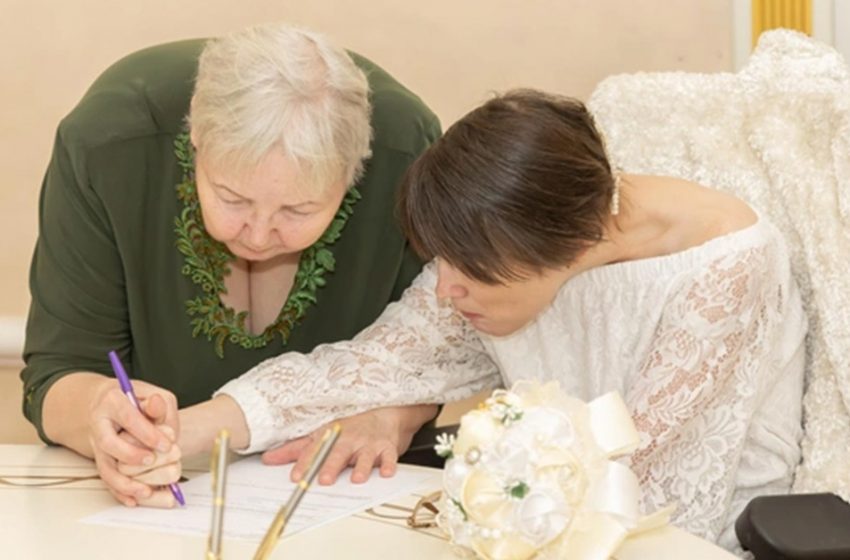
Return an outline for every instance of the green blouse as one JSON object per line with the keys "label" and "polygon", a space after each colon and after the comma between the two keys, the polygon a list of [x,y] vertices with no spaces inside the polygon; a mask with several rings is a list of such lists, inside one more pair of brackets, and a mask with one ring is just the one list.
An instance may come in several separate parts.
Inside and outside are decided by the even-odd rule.
{"label": "green blouse", "polygon": [[439,121],[420,99],[367,59],[351,55],[368,76],[372,101],[373,153],[362,179],[348,195],[331,225],[317,244],[303,253],[295,284],[277,322],[259,336],[252,336],[239,327],[243,317],[220,303],[221,277],[232,257],[204,231],[196,205],[191,154],[183,134],[202,39],[156,46],[125,57],[103,73],[60,125],[40,196],[39,233],[30,273],[31,303],[24,354],[24,413],[47,442],[41,423],[43,399],[50,385],[67,373],[89,371],[112,375],[106,352],[116,348],[133,376],[174,391],[182,408],[207,399],[218,387],[266,359],[287,351],[309,352],[318,344],[351,338],[376,318],[389,302],[397,300],[422,267],[393,221],[395,190],[405,169],[440,133]]}

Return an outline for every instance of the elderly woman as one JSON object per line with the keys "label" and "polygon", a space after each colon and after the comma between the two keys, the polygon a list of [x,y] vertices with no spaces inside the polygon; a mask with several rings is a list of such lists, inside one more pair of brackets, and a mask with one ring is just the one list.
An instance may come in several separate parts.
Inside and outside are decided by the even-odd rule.
{"label": "elderly woman", "polygon": [[[166,503],[172,498],[118,472],[116,464],[151,465],[157,455],[176,458],[178,433],[192,435],[192,421],[180,422],[176,408],[203,402],[220,386],[268,358],[289,350],[308,352],[321,343],[348,339],[375,320],[389,302],[398,298],[422,267],[392,220],[395,189],[405,169],[440,133],[438,121],[417,97],[368,60],[345,52],[319,35],[283,25],[268,25],[242,31],[209,42],[187,41],[150,48],[127,57],[105,71],[60,125],[41,194],[39,237],[32,264],[32,303],[27,330],[24,411],[46,442],[64,445],[95,459],[102,478],[122,504]],[[350,421],[349,437],[364,433],[405,446],[411,434],[436,413],[436,406],[383,411]],[[126,361],[145,414],[132,407],[112,376],[107,353],[114,348]],[[188,454],[208,446],[213,439],[197,435],[181,450]],[[395,455],[386,458],[384,468],[392,471]]]}
{"label": "elderly woman", "polygon": [[788,491],[798,461],[806,322],[782,237],[772,224],[736,197],[677,178],[623,174],[612,168],[591,116],[580,102],[533,91],[517,91],[491,100],[456,123],[407,171],[399,206],[403,228],[422,257],[435,258],[397,303],[391,304],[378,321],[351,341],[321,346],[308,355],[285,354],[226,384],[209,407],[224,399],[239,402],[246,423],[233,425],[254,449],[263,449],[311,430],[322,421],[315,411],[363,409],[386,404],[423,403],[466,396],[477,390],[525,378],[556,379],[573,395],[588,400],[614,389],[624,395],[642,437],[632,465],[641,479],[647,510],[676,502],[675,522],[698,535],[733,546],[732,523],[750,495]]}

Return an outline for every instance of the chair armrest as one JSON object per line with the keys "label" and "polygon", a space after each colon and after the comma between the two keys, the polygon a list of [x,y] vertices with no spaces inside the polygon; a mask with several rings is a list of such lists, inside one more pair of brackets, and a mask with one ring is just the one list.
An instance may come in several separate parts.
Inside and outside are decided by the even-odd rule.
{"label": "chair armrest", "polygon": [[832,493],[761,496],[751,500],[735,523],[736,534],[743,547],[751,551],[757,560],[834,560],[850,558],[850,504]]}

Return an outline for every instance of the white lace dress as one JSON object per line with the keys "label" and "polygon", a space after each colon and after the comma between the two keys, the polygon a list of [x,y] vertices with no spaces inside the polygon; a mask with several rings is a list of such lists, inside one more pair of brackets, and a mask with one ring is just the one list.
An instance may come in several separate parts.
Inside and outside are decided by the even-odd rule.
{"label": "white lace dress", "polygon": [[435,300],[435,267],[429,264],[399,302],[391,305],[375,324],[351,341],[319,346],[311,355],[287,354],[267,361],[220,389],[241,404],[251,431],[250,451],[263,449],[308,432],[330,419],[385,405],[448,401],[524,378],[557,379],[573,395],[588,400],[613,389],[622,393],[630,407],[643,440],[631,462],[642,483],[645,507],[650,510],[676,501],[679,506],[673,522],[691,532],[733,548],[735,542],[731,526],[746,501],[754,495],[788,491],[799,457],[802,387],[806,322],[783,240],[774,227],[762,217],[755,225],[677,254],[611,265],[587,271],[564,284],[552,305],[533,322],[512,335],[498,338],[476,334],[463,319]]}

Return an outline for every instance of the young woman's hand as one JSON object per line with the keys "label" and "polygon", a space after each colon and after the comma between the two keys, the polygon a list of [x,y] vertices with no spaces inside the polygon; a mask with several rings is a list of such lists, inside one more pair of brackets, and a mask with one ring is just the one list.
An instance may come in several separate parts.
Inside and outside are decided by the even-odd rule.
{"label": "young woman's hand", "polygon": [[[436,405],[415,405],[409,406],[379,408],[339,420],[342,427],[341,435],[319,473],[318,482],[322,485],[333,484],[345,467],[354,466],[350,480],[358,484],[367,481],[374,467],[378,466],[381,477],[390,477],[395,474],[398,458],[409,446],[414,434],[424,424],[436,416],[438,409]],[[287,442],[283,446],[263,453],[263,462],[267,464],[283,464],[295,462],[291,474],[292,481],[298,481],[303,476],[327,426],[323,426],[306,436]]]}

